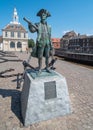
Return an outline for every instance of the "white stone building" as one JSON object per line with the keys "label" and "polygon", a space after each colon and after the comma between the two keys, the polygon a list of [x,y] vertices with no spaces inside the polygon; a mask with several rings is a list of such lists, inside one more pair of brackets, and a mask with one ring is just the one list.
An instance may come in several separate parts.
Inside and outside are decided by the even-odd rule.
{"label": "white stone building", "polygon": [[0,36],[0,50],[3,50],[3,45],[2,40],[2,36]]}
{"label": "white stone building", "polygon": [[3,45],[3,51],[26,51],[26,48],[28,48],[28,33],[23,26],[19,23],[19,19],[18,17],[16,8],[14,8],[13,19],[12,23],[11,21],[7,26],[6,25],[4,29],[2,29],[2,33]]}

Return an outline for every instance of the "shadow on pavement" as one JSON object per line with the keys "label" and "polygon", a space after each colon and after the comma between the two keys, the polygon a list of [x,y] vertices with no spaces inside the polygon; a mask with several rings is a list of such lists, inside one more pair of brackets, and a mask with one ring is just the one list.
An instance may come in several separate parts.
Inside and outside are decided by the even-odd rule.
{"label": "shadow on pavement", "polygon": [[[9,62],[22,62],[22,60],[18,59],[15,59],[16,56],[18,58],[18,56],[17,56],[12,52],[6,52],[0,51],[0,63]],[[14,60],[13,58],[14,56]],[[10,59],[11,58],[13,59]]]}
{"label": "shadow on pavement", "polygon": [[0,56],[0,61],[1,59],[0,63],[9,62],[22,62],[24,60],[18,59],[14,59],[2,58]]}
{"label": "shadow on pavement", "polygon": [[22,123],[23,123],[21,115],[21,105],[20,100],[21,92],[17,90],[9,89],[0,89],[0,94],[3,98],[10,97],[11,97],[11,109],[12,111],[17,117],[20,121]]}

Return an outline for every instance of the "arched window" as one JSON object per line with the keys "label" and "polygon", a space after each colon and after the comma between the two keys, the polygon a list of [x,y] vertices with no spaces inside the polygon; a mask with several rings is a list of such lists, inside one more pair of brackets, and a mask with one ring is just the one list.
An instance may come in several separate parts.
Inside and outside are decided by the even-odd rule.
{"label": "arched window", "polygon": [[13,42],[10,43],[10,48],[15,48],[15,43]]}
{"label": "arched window", "polygon": [[22,48],[22,46],[21,42],[18,42],[17,44],[17,48]]}

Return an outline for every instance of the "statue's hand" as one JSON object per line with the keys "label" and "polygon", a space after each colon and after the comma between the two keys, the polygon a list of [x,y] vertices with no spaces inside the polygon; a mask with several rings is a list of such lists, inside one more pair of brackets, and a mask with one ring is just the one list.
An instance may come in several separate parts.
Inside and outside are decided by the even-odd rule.
{"label": "statue's hand", "polygon": [[30,23],[28,23],[28,27],[31,28],[32,26],[32,24]]}

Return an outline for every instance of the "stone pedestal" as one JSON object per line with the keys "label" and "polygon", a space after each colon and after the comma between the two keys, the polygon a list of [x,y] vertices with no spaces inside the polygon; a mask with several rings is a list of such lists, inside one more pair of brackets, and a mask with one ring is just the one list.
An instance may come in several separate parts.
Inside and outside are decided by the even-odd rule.
{"label": "stone pedestal", "polygon": [[55,117],[62,116],[71,113],[71,110],[69,97],[68,88],[67,86],[65,77],[64,77],[58,73],[54,71],[53,71],[50,73],[44,72],[39,76],[34,72],[33,72],[30,70],[28,70],[25,75],[25,79],[21,96],[21,110],[24,123],[25,126],[27,126],[34,123],[45,120],[51,119]]}

